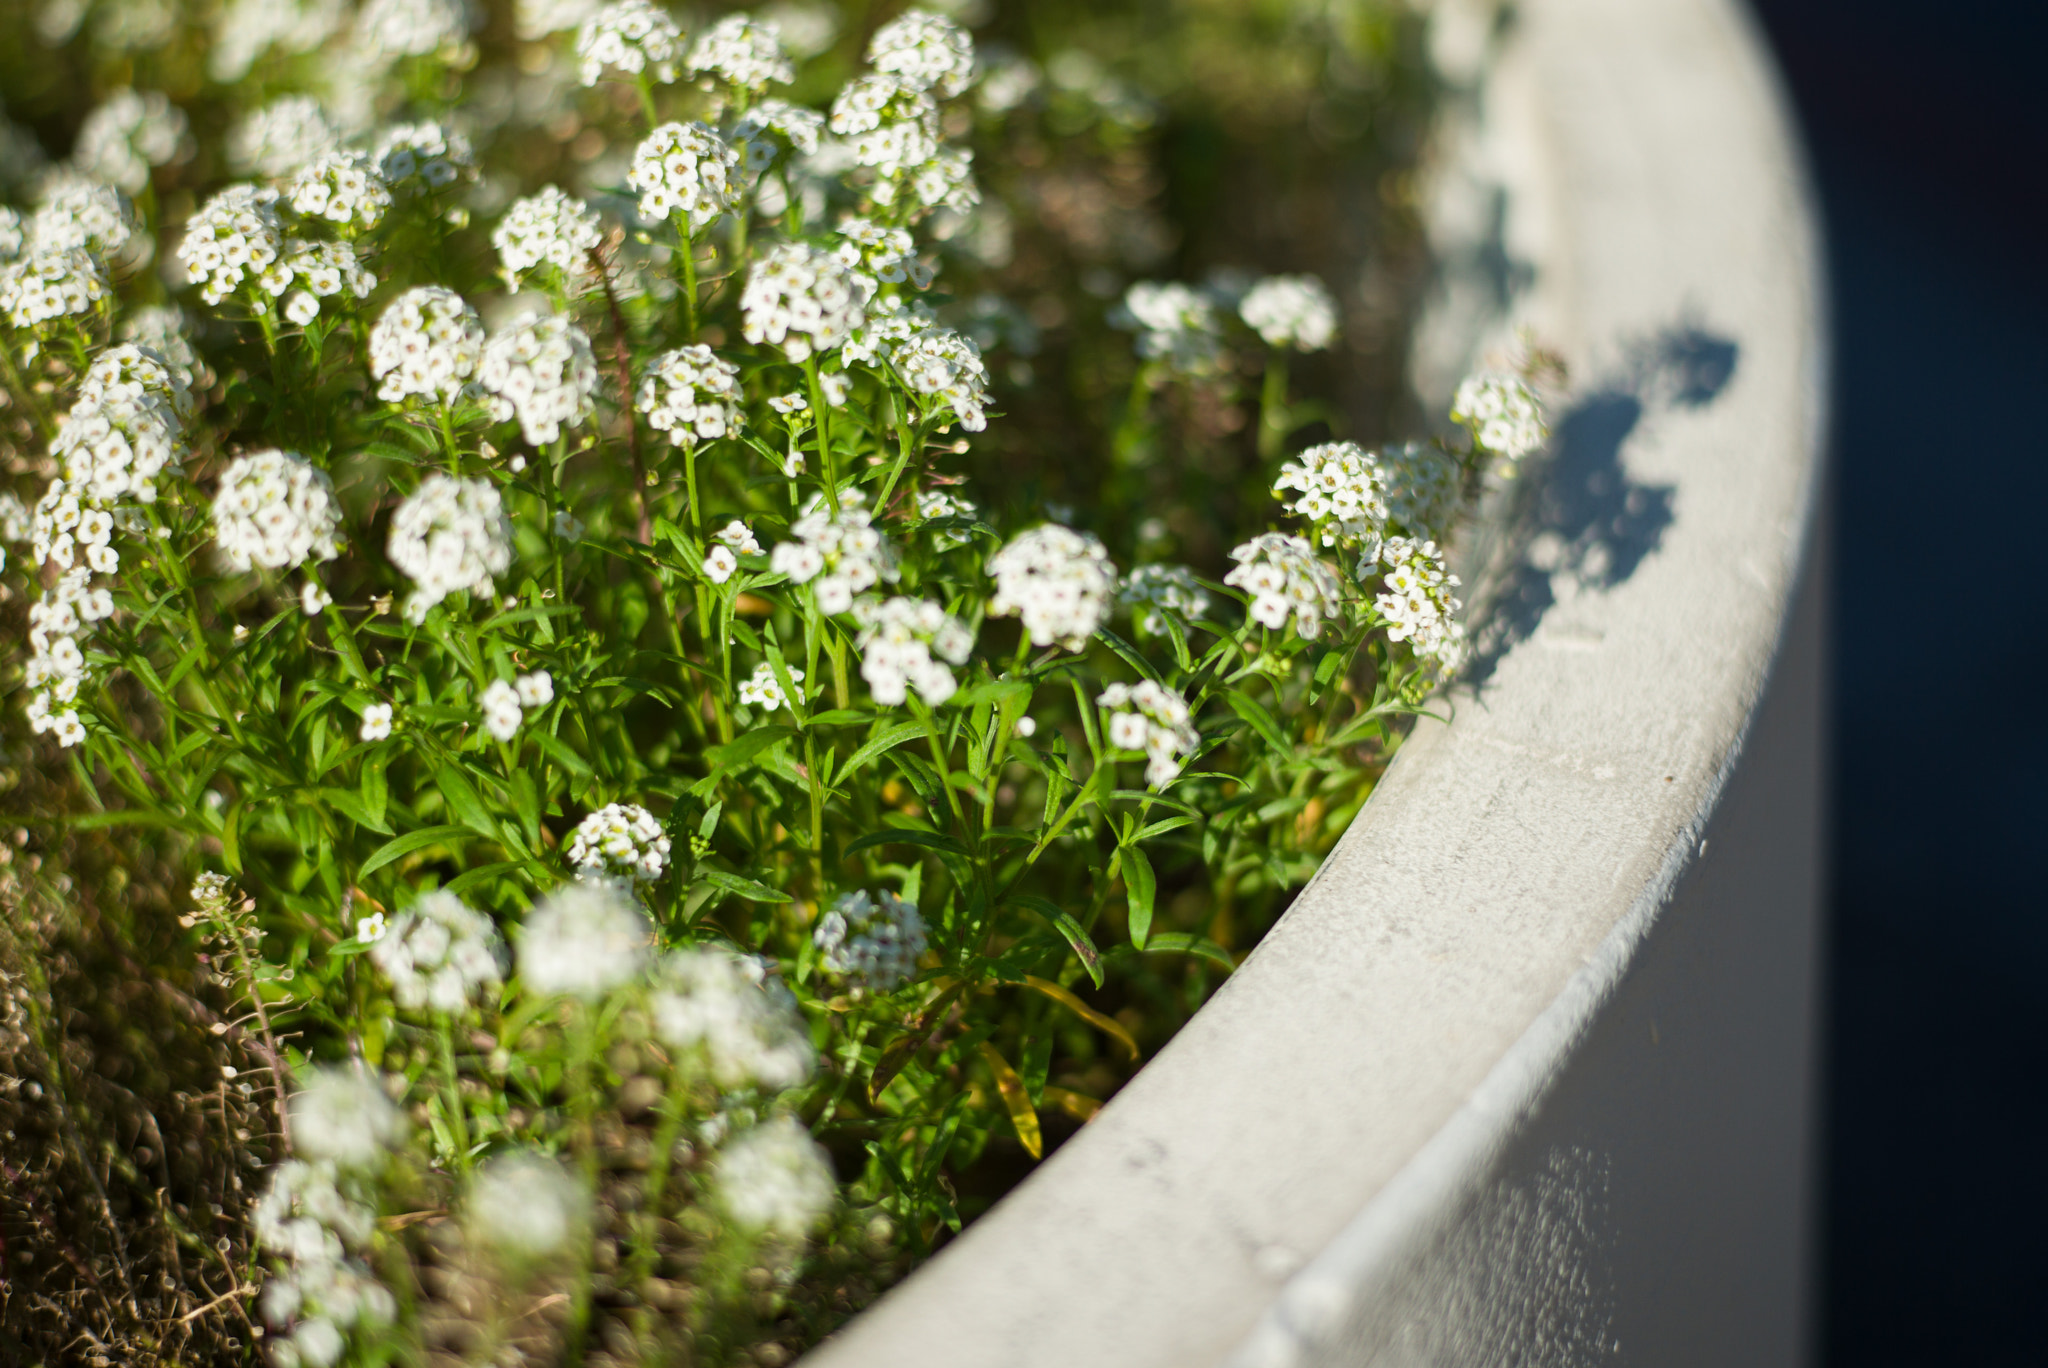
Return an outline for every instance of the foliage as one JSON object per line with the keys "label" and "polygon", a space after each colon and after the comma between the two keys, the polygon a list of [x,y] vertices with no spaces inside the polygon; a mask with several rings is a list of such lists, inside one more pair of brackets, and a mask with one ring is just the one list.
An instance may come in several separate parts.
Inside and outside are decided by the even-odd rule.
{"label": "foliage", "polygon": [[[806,42],[804,13],[784,8],[787,38],[736,16],[689,34],[655,6],[523,3],[513,17],[416,0],[368,3],[345,32],[322,5],[229,3],[208,30],[172,11],[150,44],[140,6],[102,1],[37,14],[69,60],[151,62],[181,102],[125,96],[0,225],[9,442],[27,497],[5,508],[13,605],[27,608],[20,714],[36,737],[7,902],[9,1125],[53,1148],[37,1174],[8,1169],[7,1239],[67,1208],[94,1213],[69,1243],[41,1243],[4,1306],[9,1335],[50,1353],[70,1334],[127,1362],[232,1359],[267,1341],[277,1362],[771,1362],[828,1330],[984,1206],[1002,1171],[1070,1133],[1230,970],[1364,801],[1406,718],[1458,667],[1463,639],[1442,543],[1488,479],[1542,438],[1528,384],[1499,375],[1460,396],[1467,433],[1375,451],[1333,438],[1345,417],[1294,393],[1289,367],[1341,343],[1345,311],[1313,275],[1124,285],[1115,267],[1163,265],[1162,220],[1119,214],[1187,130],[1176,80],[1119,75],[1078,49],[984,55],[946,18],[914,13]],[[1244,29],[1269,67],[1329,31],[1289,9],[1194,8],[1173,69],[1209,78],[1253,140],[1344,104],[1274,98],[1316,81],[1240,81]],[[1353,107],[1408,41],[1394,11],[1365,11],[1317,60],[1352,62]],[[992,25],[1030,41],[1031,7]]]}

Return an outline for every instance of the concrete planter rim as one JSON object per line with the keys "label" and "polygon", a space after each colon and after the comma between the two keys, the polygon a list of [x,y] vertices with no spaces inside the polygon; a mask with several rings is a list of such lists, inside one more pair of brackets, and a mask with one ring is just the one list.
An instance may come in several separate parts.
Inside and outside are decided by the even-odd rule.
{"label": "concrete planter rim", "polygon": [[1515,322],[1562,346],[1578,381],[1544,475],[1510,524],[1498,631],[1448,722],[1419,726],[1360,817],[1293,907],[1213,1001],[1079,1134],[941,1254],[805,1359],[808,1365],[1273,1365],[1319,1362],[1395,1261],[1487,1182],[1496,1158],[1543,1105],[1695,864],[1787,637],[1814,517],[1825,411],[1822,269],[1803,167],[1771,66],[1739,0],[1524,0],[1505,39],[1475,68],[1475,97],[1432,217],[1446,286],[1417,343],[1417,389],[1434,398]]}

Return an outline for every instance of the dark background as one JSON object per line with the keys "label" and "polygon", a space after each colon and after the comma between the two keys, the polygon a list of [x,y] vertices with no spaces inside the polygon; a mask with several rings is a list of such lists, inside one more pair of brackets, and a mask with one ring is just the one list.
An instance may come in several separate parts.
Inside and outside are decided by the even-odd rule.
{"label": "dark background", "polygon": [[2035,0],[1755,0],[1805,127],[1825,218],[1835,313],[1834,852],[1821,1336],[1829,1366],[2048,1364],[2048,894],[2038,868],[2048,817],[2048,216],[2048,4]]}

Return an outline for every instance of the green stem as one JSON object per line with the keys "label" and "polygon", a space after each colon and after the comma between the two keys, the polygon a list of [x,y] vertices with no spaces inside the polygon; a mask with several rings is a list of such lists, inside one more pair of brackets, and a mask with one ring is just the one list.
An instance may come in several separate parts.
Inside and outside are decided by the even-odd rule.
{"label": "green stem", "polygon": [[461,1094],[459,1076],[456,1069],[453,1045],[452,1025],[444,1014],[437,1018],[440,1058],[446,1102],[457,1145],[456,1165],[458,1172],[467,1173],[471,1166],[471,1146],[465,1106]]}
{"label": "green stem", "polygon": [[838,472],[832,451],[829,429],[829,410],[825,403],[818,372],[816,356],[812,354],[804,363],[811,405],[815,421],[816,438],[829,509],[836,519],[840,511]]}
{"label": "green stem", "polygon": [[698,291],[693,242],[687,227],[679,228],[679,236],[684,280],[685,328],[685,342],[696,343],[698,328]]}
{"label": "green stem", "polygon": [[1286,398],[1288,385],[1288,363],[1286,353],[1277,348],[1269,350],[1261,397],[1257,450],[1261,462],[1270,462],[1279,456],[1289,427],[1289,416]]}

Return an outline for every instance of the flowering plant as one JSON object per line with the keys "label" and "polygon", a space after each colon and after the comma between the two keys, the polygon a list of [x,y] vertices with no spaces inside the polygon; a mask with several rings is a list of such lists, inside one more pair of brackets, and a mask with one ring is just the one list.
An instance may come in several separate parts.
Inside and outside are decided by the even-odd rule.
{"label": "flowering plant", "polygon": [[[1542,442],[1541,405],[1522,378],[1487,376],[1459,391],[1460,435],[1376,451],[1334,440],[1282,457],[1311,420],[1290,396],[1286,362],[1339,336],[1338,304],[1314,277],[1132,285],[1110,321],[1135,334],[1133,384],[1107,458],[1129,472],[1169,439],[1159,406],[1248,366],[1264,368],[1257,441],[1276,506],[1247,525],[1224,574],[1111,551],[1156,544],[1112,498],[1085,518],[961,476],[971,441],[1003,421],[999,382],[972,322],[1005,316],[999,300],[954,307],[932,242],[976,211],[975,161],[958,139],[981,67],[960,25],[912,10],[873,32],[860,69],[817,109],[767,93],[798,78],[774,22],[733,15],[693,36],[657,4],[520,5],[520,35],[581,86],[623,95],[600,109],[632,146],[604,194],[491,177],[450,110],[477,55],[462,4],[377,0],[359,12],[352,53],[377,55],[367,99],[413,117],[356,132],[304,96],[272,102],[230,131],[223,162],[250,178],[211,187],[181,218],[146,195],[149,168],[190,154],[191,125],[158,95],[121,95],[0,249],[9,411],[41,453],[40,486],[5,508],[10,592],[29,606],[18,702],[44,766],[70,768],[57,832],[130,831],[194,879],[181,921],[217,995],[220,1103],[254,1200],[175,1219],[276,1363],[729,1357],[770,1335],[814,1334],[963,1218],[959,1175],[994,1142],[1040,1156],[1051,1117],[1085,1121],[1121,1075],[1088,1086],[1094,1060],[1141,1049],[1115,998],[1194,1002],[1240,957],[1232,909],[1299,884],[1366,793],[1398,727],[1462,662],[1457,584],[1442,549],[1487,478]],[[144,237],[166,245],[159,275],[136,260]]]}

